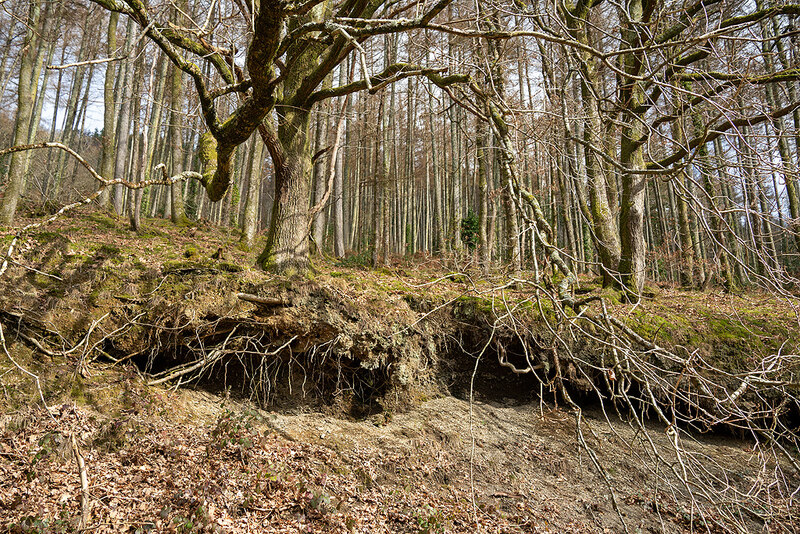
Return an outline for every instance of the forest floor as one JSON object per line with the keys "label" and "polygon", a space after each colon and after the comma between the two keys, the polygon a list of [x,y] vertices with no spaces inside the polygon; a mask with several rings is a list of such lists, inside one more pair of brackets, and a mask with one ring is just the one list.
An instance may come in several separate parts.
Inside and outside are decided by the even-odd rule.
{"label": "forest floor", "polygon": [[[0,322],[5,339],[0,365],[0,532],[296,532],[621,532],[655,532],[728,531],[723,520],[699,509],[706,505],[656,481],[645,447],[669,451],[671,435],[653,421],[644,433],[587,399],[582,414],[583,438],[606,470],[603,478],[576,437],[576,415],[530,378],[514,375],[490,358],[476,359],[486,316],[498,310],[529,309],[523,289],[502,288],[502,272],[492,281],[474,282],[469,270],[418,256],[376,271],[361,267],[357,257],[341,262],[319,260],[310,279],[275,277],[252,269],[255,253],[239,246],[236,234],[202,226],[176,228],[163,221],[147,221],[148,234],[133,235],[122,220],[89,210],[66,217],[24,239],[0,285]],[[663,286],[637,307],[609,301],[609,305],[646,339],[671,346],[692,346],[700,355],[714,355],[732,367],[780,348],[795,350],[799,335],[792,304],[764,294],[691,293]],[[155,386],[145,385],[152,377],[188,362],[189,331],[205,346],[223,347],[243,329],[238,363],[252,349],[289,347],[288,357],[272,367],[217,366],[188,387],[178,387],[179,377]],[[684,444],[688,455],[713,458],[732,486],[752,488],[761,484],[765,465],[750,440],[717,431],[695,435]],[[737,511],[752,531],[793,532],[792,519],[764,524],[756,511]],[[288,305],[267,310],[236,298],[236,291],[273,297]],[[77,458],[82,460],[88,484],[83,490]],[[0,230],[0,243],[5,249],[13,232]],[[255,370],[269,375],[253,388]],[[86,524],[80,524],[85,493]]]}

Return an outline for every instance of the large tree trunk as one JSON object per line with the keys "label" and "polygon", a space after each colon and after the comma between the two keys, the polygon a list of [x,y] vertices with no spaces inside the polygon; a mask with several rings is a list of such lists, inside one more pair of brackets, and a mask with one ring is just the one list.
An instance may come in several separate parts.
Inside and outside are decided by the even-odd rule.
{"label": "large tree trunk", "polygon": [[[644,135],[640,109],[644,99],[641,84],[634,78],[641,73],[643,65],[641,53],[629,52],[623,58],[624,69],[631,78],[624,79],[620,91],[620,98],[623,110],[622,117],[623,122],[620,147],[620,161],[624,170],[621,176],[622,188],[620,219],[620,233],[621,251],[619,269],[623,288],[637,299],[642,294],[646,276],[646,245],[644,235],[644,225],[646,190],[646,176],[638,171],[645,168],[642,144],[639,139]],[[628,18],[620,33],[625,47],[635,48],[641,45],[642,24],[646,23],[652,10],[652,0],[631,0],[627,5]]]}
{"label": "large tree trunk", "polygon": [[[279,272],[306,272],[310,266],[308,237],[309,231],[309,194],[312,165],[312,155],[310,151],[310,110],[296,107],[287,109],[282,114],[278,131],[279,147],[269,147],[275,166],[276,190],[266,247],[258,259],[258,264],[264,269]],[[281,157],[275,158],[277,151],[282,152]]]}

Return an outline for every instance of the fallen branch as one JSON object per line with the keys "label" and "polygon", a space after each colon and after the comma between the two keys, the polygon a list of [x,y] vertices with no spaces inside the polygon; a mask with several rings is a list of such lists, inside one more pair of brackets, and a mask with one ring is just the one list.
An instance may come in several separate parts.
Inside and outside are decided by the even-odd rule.
{"label": "fallen branch", "polygon": [[81,516],[79,526],[79,530],[84,529],[88,523],[91,511],[90,509],[88,477],[83,456],[80,451],[74,434],[70,435],[72,449],[78,468],[81,486],[81,494],[80,498],[81,508]]}

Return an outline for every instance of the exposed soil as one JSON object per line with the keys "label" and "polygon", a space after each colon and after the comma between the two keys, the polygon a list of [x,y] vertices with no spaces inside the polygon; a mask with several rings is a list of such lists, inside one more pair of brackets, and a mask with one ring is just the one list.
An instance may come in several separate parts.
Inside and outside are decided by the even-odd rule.
{"label": "exposed soil", "polygon": [[[67,436],[75,435],[82,446],[89,476],[92,511],[90,529],[100,532],[151,531],[245,532],[618,532],[622,527],[606,485],[576,443],[574,418],[563,410],[531,404],[509,406],[476,402],[470,418],[470,403],[450,397],[431,400],[408,412],[355,421],[318,413],[264,412],[199,391],[161,392],[136,385],[137,379],[106,376],[106,389],[123,389],[127,398],[119,414],[102,414],[88,407],[68,404],[53,407],[54,421],[37,410],[3,416],[0,446],[0,521],[9,532],[26,532],[24,525],[48,524],[49,532],[71,532],[80,514],[80,483]],[[688,503],[676,505],[666,489],[654,486],[650,474],[625,442],[636,442],[628,425],[605,422],[592,413],[587,419],[598,435],[589,439],[612,477],[621,513],[632,532],[676,532],[702,530]],[[736,469],[745,484],[757,484],[757,462],[747,442],[710,437],[689,445],[690,453],[713,455],[722,467]],[[668,448],[665,434],[654,432],[657,447]],[[120,403],[99,403],[108,409]]]}

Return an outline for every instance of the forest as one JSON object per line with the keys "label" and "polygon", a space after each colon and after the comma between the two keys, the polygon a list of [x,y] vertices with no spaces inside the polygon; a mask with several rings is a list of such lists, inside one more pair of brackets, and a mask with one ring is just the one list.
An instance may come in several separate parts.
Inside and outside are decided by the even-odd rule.
{"label": "forest", "polygon": [[[0,528],[12,532],[797,532],[800,513],[800,4],[782,0],[0,0],[0,474]],[[153,488],[135,504],[115,496],[143,488],[136,465],[153,470]],[[98,480],[116,480],[113,493]]]}

